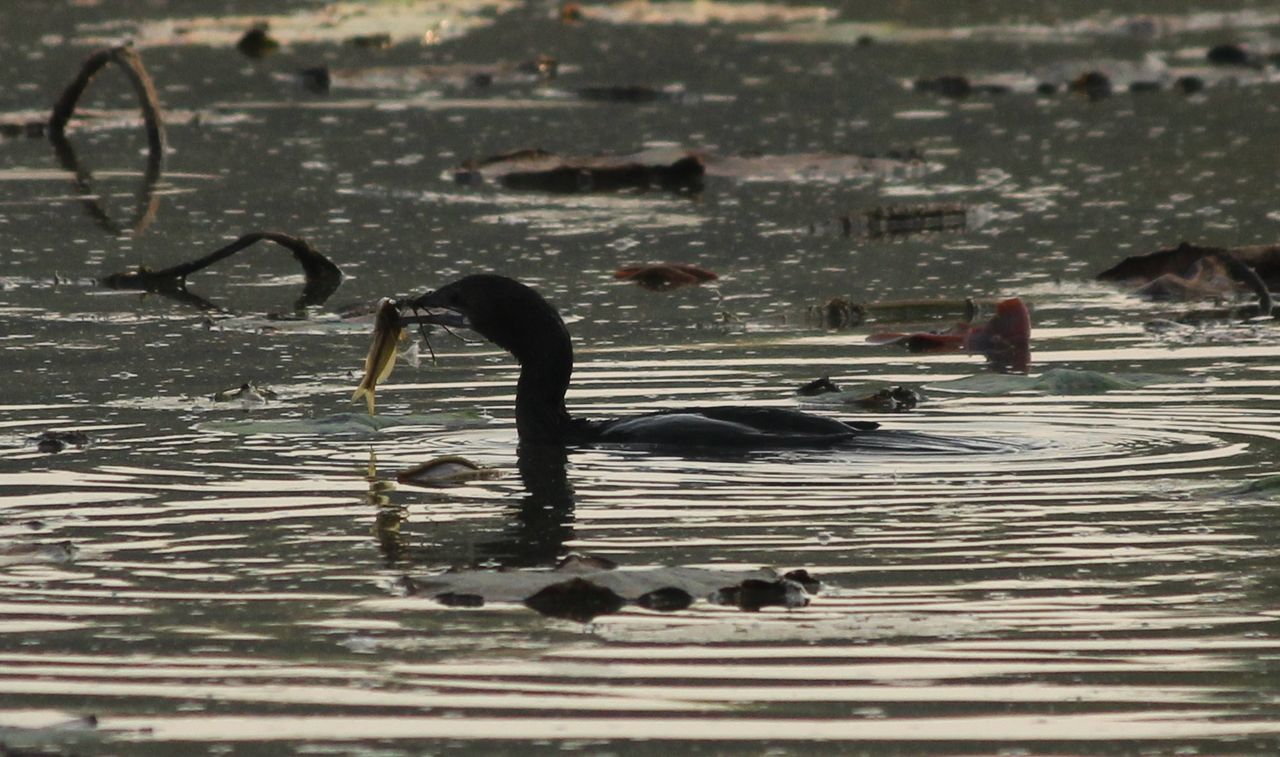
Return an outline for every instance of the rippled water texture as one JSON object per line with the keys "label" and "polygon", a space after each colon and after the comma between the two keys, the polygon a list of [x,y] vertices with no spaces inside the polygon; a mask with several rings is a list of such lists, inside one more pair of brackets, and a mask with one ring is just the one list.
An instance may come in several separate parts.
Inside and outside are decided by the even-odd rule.
{"label": "rippled water texture", "polygon": [[[258,14],[210,18],[207,2],[8,2],[0,15],[0,169],[0,745],[57,754],[201,754],[219,744],[238,753],[615,752],[950,754],[1277,754],[1280,740],[1280,350],[1273,321],[1173,323],[1192,303],[1142,301],[1092,278],[1122,258],[1182,242],[1231,246],[1280,242],[1276,139],[1280,17],[1265,3],[1088,3],[583,3],[577,9],[501,1],[256,4]],[[350,401],[368,347],[371,318],[350,316],[385,296],[414,294],[474,271],[498,271],[529,282],[561,308],[576,342],[572,411],[602,417],[698,403],[795,407],[882,423],[879,442],[833,449],[713,453],[599,447],[518,457],[512,407],[517,366],[494,346],[436,335],[379,387],[377,417]],[[823,583],[807,606],[749,611],[696,594],[689,608],[665,612],[630,605],[587,623],[538,615],[518,601],[570,551],[614,560],[617,581],[712,584],[803,568]],[[453,180],[463,161],[535,146],[564,156],[694,150],[708,159],[701,187],[558,195]],[[870,332],[945,329],[966,310],[1015,295],[1033,310],[1031,375],[994,375],[976,354],[915,354],[865,341]],[[168,153],[154,177],[132,89],[116,70],[93,82],[68,132],[75,163],[22,125],[42,118],[91,50],[132,40],[153,77],[167,120]],[[304,279],[283,249],[261,244],[192,277],[186,299],[98,287],[99,276],[191,260],[264,228],[303,237],[343,269],[344,283],[323,305],[297,306]],[[919,203],[962,206],[964,222],[930,233],[884,234],[860,220],[875,207]],[[654,261],[695,264],[720,274],[712,283],[657,292],[614,279],[615,268]],[[446,454],[490,468],[472,481],[423,486],[396,482],[396,473]],[[867,323],[826,330],[809,312],[836,295],[854,302],[929,301],[912,309],[871,309]],[[856,400],[899,384],[922,396],[909,413],[868,412]],[[1007,87],[950,98],[912,83],[957,74]],[[260,22],[279,47],[256,60],[235,49],[242,33]],[[1111,77],[1115,91],[1093,100],[1064,86],[1090,69]],[[1245,66],[1210,66],[1205,51],[1228,42],[1248,50]],[[824,375],[843,391],[800,399],[794,389]],[[56,453],[43,431],[74,432]],[[211,399],[251,382],[250,399]]]}

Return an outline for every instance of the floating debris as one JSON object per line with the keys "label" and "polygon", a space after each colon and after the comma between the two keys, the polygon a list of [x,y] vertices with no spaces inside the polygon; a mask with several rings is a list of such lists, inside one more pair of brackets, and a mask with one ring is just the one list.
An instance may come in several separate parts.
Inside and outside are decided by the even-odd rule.
{"label": "floating debris", "polygon": [[917,390],[904,386],[882,387],[869,392],[865,389],[852,390],[814,395],[810,401],[824,406],[860,410],[879,413],[900,413],[912,411],[924,400]]}
{"label": "floating debris", "polygon": [[866,211],[863,215],[868,235],[874,237],[914,233],[965,229],[968,219],[969,209],[963,205],[943,204],[927,204],[923,205],[885,206]]}
{"label": "floating debris", "polygon": [[497,183],[509,189],[558,193],[605,192],[658,189],[685,191],[699,189],[705,169],[701,157],[691,152],[682,152],[673,156],[666,151],[615,156],[563,157],[538,149],[524,149],[465,163],[454,170],[454,180],[463,184]]}
{"label": "floating debris", "polygon": [[491,479],[502,475],[496,469],[485,467],[459,456],[448,455],[436,458],[397,473],[396,478],[398,483],[423,487],[447,486],[469,481]]}
{"label": "floating debris", "polygon": [[560,21],[566,24],[575,24],[582,21],[582,8],[580,4],[576,2],[568,2],[561,5],[559,9],[559,17]]}
{"label": "floating debris", "polygon": [[804,384],[796,390],[796,395],[809,397],[820,395],[826,393],[836,393],[841,391],[840,387],[833,383],[827,375]]}
{"label": "floating debris", "polygon": [[298,80],[304,89],[315,94],[324,95],[329,93],[332,85],[332,76],[327,66],[319,66],[302,70],[298,74]]}
{"label": "floating debris", "polygon": [[1112,93],[1112,83],[1110,77],[1099,71],[1093,70],[1081,74],[1067,86],[1070,91],[1085,95],[1091,101],[1096,101],[1109,97]]}
{"label": "floating debris", "polygon": [[90,440],[86,433],[78,431],[66,431],[46,430],[33,439],[39,452],[50,454],[61,452],[69,446],[82,448],[88,444]]}
{"label": "floating debris", "polygon": [[1202,91],[1205,87],[1205,83],[1202,78],[1194,75],[1182,75],[1177,78],[1174,83],[1174,89],[1185,95],[1191,95]]}
{"label": "floating debris", "polygon": [[551,192],[557,194],[657,189],[681,192],[700,192],[704,177],[717,177],[746,182],[822,182],[826,183],[886,181],[898,179],[917,179],[943,168],[914,151],[891,152],[884,157],[838,153],[805,153],[766,155],[719,155],[697,150],[674,147],[649,149],[638,153],[567,158],[539,149],[524,149],[464,163],[449,173],[455,181],[465,184],[495,183],[509,189]]}
{"label": "floating debris", "polygon": [[710,270],[691,264],[681,264],[668,263],[664,264],[636,265],[621,267],[613,273],[615,279],[634,282],[646,289],[653,291],[662,291],[687,286],[694,286],[718,279],[718,275]]}
{"label": "floating debris", "polygon": [[807,311],[809,318],[816,321],[825,328],[837,330],[856,326],[862,323],[867,312],[863,305],[853,303],[844,297],[833,297],[821,305],[809,307]]}
{"label": "floating debris", "polygon": [[433,596],[432,599],[447,607],[462,608],[476,608],[483,607],[485,603],[484,599],[481,595],[445,592]]}
{"label": "floating debris", "polygon": [[896,344],[916,353],[935,353],[965,351],[980,353],[986,357],[992,369],[1001,372],[1027,372],[1030,362],[1030,315],[1024,303],[1018,298],[1010,298],[997,303],[995,315],[985,324],[973,327],[970,322],[959,323],[944,331],[907,333],[883,332],[868,336],[867,341],[876,344]]}
{"label": "floating debris", "polygon": [[708,598],[712,603],[717,604],[735,606],[745,611],[754,612],[769,606],[778,606],[792,609],[808,606],[810,599],[801,583],[785,578],[772,581],[748,579],[737,585],[722,588]]}
{"label": "floating debris", "polygon": [[626,604],[626,600],[610,589],[581,578],[575,578],[547,586],[523,601],[526,606],[546,616],[586,623],[601,615],[616,613]]}
{"label": "floating debris", "polygon": [[1198,323],[1217,320],[1243,320],[1276,316],[1271,289],[1280,277],[1280,246],[1253,246],[1233,248],[1200,247],[1183,242],[1179,247],[1128,258],[1097,276],[1099,280],[1122,281],[1134,286],[1133,294],[1156,300],[1186,300],[1223,297],[1249,292],[1255,295],[1257,303],[1189,312],[1176,319],[1184,323]]}
{"label": "floating debris", "polygon": [[279,400],[277,393],[269,388],[259,386],[249,381],[236,387],[220,390],[209,397],[213,402],[236,402],[247,405],[254,404],[264,404],[269,401]]}
{"label": "floating debris", "polygon": [[1258,274],[1256,270],[1243,262],[1227,251],[1219,251],[1214,253],[1213,257],[1220,262],[1231,277],[1245,285],[1258,297],[1256,304],[1201,311],[1194,311],[1182,315],[1179,320],[1190,323],[1198,323],[1211,320],[1249,320],[1262,317],[1269,318],[1277,317],[1272,295],[1268,286]]}
{"label": "floating debris", "polygon": [[[482,570],[454,571],[407,579],[411,588],[407,593],[432,597],[443,603],[454,601],[470,603],[521,602],[544,614],[586,622],[594,617],[618,611],[629,602],[653,611],[670,612],[686,609],[699,599],[751,609],[774,605],[797,607],[809,603],[804,591],[816,593],[820,583],[805,571],[791,571],[784,576],[771,569],[738,571],[685,567],[619,567],[601,557],[572,555],[552,570]],[[473,603],[450,606],[480,606]]]}
{"label": "floating debris", "polygon": [[341,285],[342,273],[337,266],[302,239],[278,232],[251,232],[240,237],[233,242],[201,258],[157,271],[143,266],[133,271],[114,273],[98,281],[102,286],[113,289],[143,291],[163,295],[206,310],[218,310],[217,306],[187,290],[186,278],[261,241],[270,241],[289,250],[302,267],[305,275],[304,289],[294,306],[298,310],[323,303]]}
{"label": "floating debris", "polygon": [[373,33],[375,34],[357,35],[347,38],[344,43],[350,46],[361,49],[385,49],[391,47],[392,43],[392,36],[388,33]]}
{"label": "floating debris", "polygon": [[1257,56],[1252,54],[1238,44],[1229,43],[1216,45],[1207,51],[1205,58],[1211,64],[1221,66],[1235,66],[1253,68],[1260,68],[1264,65],[1262,60]]}
{"label": "floating debris", "polygon": [[[1139,288],[1139,293],[1149,296],[1163,296],[1171,298],[1180,291],[1186,293],[1186,297],[1218,296],[1253,287],[1251,283],[1229,278],[1231,285],[1225,289],[1221,288],[1227,264],[1223,254],[1250,267],[1268,288],[1280,288],[1280,245],[1263,245],[1226,248],[1195,245],[1184,241],[1178,247],[1158,250],[1147,254],[1129,257],[1097,275],[1097,280],[1121,282]],[[1205,258],[1213,258],[1211,262],[1204,264]],[[1163,284],[1155,283],[1164,278]]]}
{"label": "floating debris", "polygon": [[817,578],[813,576],[805,569],[795,569],[782,574],[784,579],[800,584],[803,589],[810,595],[815,595],[819,592],[821,585],[821,581]]}
{"label": "floating debris", "polygon": [[836,217],[833,221],[825,221],[810,224],[808,231],[812,234],[832,230],[844,237],[858,237],[873,239],[923,233],[955,232],[979,228],[998,215],[991,205],[972,206],[953,203],[924,203],[917,204],[881,206]]}
{"label": "floating debris", "polygon": [[906,412],[915,408],[920,402],[920,395],[915,391],[906,387],[899,386],[890,388],[884,388],[872,393],[855,398],[846,404],[852,404],[867,410],[877,412]]}
{"label": "floating debris", "polygon": [[643,594],[636,599],[636,604],[643,608],[659,612],[673,612],[686,609],[691,606],[695,598],[685,590],[675,587],[664,587]]}
{"label": "floating debris", "polygon": [[352,395],[352,401],[365,399],[369,414],[374,415],[376,411],[376,401],[375,394],[377,383],[386,379],[391,373],[395,365],[396,346],[405,334],[401,326],[399,309],[395,301],[385,298],[379,302],[371,344],[366,357],[364,373],[361,382]]}
{"label": "floating debris", "polygon": [[703,154],[707,176],[728,178],[748,182],[815,182],[828,183],[886,181],[901,179],[918,179],[942,169],[942,165],[928,160],[915,149],[903,151],[889,151],[885,156],[836,153],[801,153],[766,155],[725,155]]}
{"label": "floating debris", "polygon": [[388,66],[349,68],[334,68],[319,66],[305,69],[293,75],[277,74],[276,78],[284,82],[293,81],[312,93],[323,95],[335,90],[388,91],[416,92],[442,86],[457,88],[481,88],[504,84],[537,84],[555,78],[559,69],[558,60],[547,56],[540,56],[534,59],[515,63],[499,62],[491,64],[457,63],[403,66]]}
{"label": "floating debris", "polygon": [[236,49],[247,57],[257,60],[275,52],[280,48],[280,43],[268,33],[268,27],[262,25],[252,28],[243,34],[236,44]]}
{"label": "floating debris", "polygon": [[[1268,86],[1277,82],[1270,68],[1277,57],[1248,53],[1235,46],[1226,46],[1214,53],[1221,63],[1205,63],[1203,48],[1194,49],[1198,58],[1189,63],[1167,60],[1170,56],[1164,53],[1148,53],[1138,60],[1100,58],[1056,61],[1034,68],[995,73],[983,73],[902,80],[903,87],[913,91],[955,99],[981,95],[1028,94],[1048,97],[1064,91],[1083,95],[1093,102],[1119,92],[1141,94],[1168,91],[1188,95],[1213,87]],[[1176,58],[1188,58],[1189,52],[1172,54]]]}
{"label": "floating debris", "polygon": [[562,20],[575,21],[591,21],[625,25],[696,25],[719,24],[769,24],[807,22],[820,23],[835,18],[839,12],[828,7],[773,4],[757,2],[725,2],[721,0],[698,0],[651,2],[647,0],[626,0],[616,3],[595,5],[572,2],[561,6],[555,13]]}

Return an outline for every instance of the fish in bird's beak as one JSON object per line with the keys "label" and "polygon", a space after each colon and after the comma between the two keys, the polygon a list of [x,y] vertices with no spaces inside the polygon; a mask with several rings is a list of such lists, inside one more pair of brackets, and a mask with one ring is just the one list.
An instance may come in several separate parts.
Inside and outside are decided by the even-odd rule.
{"label": "fish in bird's beak", "polygon": [[[364,375],[360,384],[353,394],[353,401],[365,398],[370,415],[375,414],[375,392],[377,383],[386,379],[394,367],[397,343],[405,336],[405,327],[411,325],[437,325],[456,328],[467,328],[469,324],[464,316],[452,310],[434,307],[430,304],[431,292],[418,298],[404,303],[384,298],[380,303],[376,316],[372,342],[366,358]],[[412,315],[404,315],[405,310],[411,311]]]}
{"label": "fish in bird's beak", "polygon": [[375,391],[377,383],[387,378],[390,374],[395,363],[396,345],[403,335],[403,330],[400,320],[399,308],[394,300],[384,298],[380,303],[376,316],[372,342],[366,357],[364,374],[361,383],[352,396],[353,402],[365,398],[370,415],[375,414]]}

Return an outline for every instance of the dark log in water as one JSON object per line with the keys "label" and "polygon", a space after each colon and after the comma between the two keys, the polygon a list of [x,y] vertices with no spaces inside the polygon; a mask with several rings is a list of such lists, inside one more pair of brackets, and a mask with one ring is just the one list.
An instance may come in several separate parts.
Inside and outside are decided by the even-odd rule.
{"label": "dark log in water", "polygon": [[268,29],[264,26],[257,26],[246,31],[238,41],[236,47],[242,54],[254,60],[258,60],[276,52],[280,47],[280,43],[268,33]]}
{"label": "dark log in water", "polygon": [[809,234],[831,231],[847,238],[858,238],[879,239],[914,234],[962,231],[982,225],[987,212],[979,208],[953,203],[923,203],[915,204],[879,206],[838,216],[831,220],[813,223],[809,227]]}
{"label": "dark log in water", "polygon": [[1228,252],[1231,258],[1251,268],[1268,287],[1280,287],[1280,245],[1263,245],[1226,248],[1203,246],[1182,242],[1178,247],[1159,250],[1147,254],[1129,257],[1096,275],[1098,280],[1122,282],[1135,286],[1149,283],[1165,275],[1187,276],[1202,259],[1208,257],[1223,260],[1218,253]]}
{"label": "dark log in water", "polygon": [[1177,320],[1184,323],[1196,323],[1214,320],[1250,320],[1255,318],[1276,317],[1272,296],[1267,285],[1258,274],[1256,270],[1243,262],[1228,250],[1216,250],[1211,253],[1213,258],[1220,262],[1233,279],[1247,286],[1258,298],[1255,304],[1236,307],[1193,311],[1185,314]]}
{"label": "dark log in water", "polygon": [[684,286],[698,285],[719,278],[716,273],[696,265],[686,264],[668,263],[664,264],[638,265],[625,266],[616,270],[614,274],[615,279],[635,282],[644,288],[653,291],[663,291]]}
{"label": "dark log in water", "polygon": [[811,397],[820,395],[826,393],[836,393],[842,390],[827,376],[823,376],[798,387],[795,393],[799,396]]}
{"label": "dark log in water", "polygon": [[454,170],[454,177],[460,183],[480,183],[494,181],[509,189],[540,191],[556,193],[602,192],[648,189],[691,190],[699,188],[705,170],[701,156],[694,153],[683,153],[671,159],[646,160],[643,155],[564,157],[539,149],[525,149],[493,156],[479,161],[468,161]]}
{"label": "dark log in water", "polygon": [[278,232],[252,232],[242,236],[233,242],[203,257],[160,270],[141,267],[134,271],[114,273],[100,280],[102,286],[114,289],[144,291],[160,294],[191,303],[203,309],[218,309],[212,304],[186,291],[186,277],[235,254],[259,241],[270,241],[287,249],[302,266],[306,279],[304,291],[295,304],[295,308],[321,304],[338,288],[342,279],[341,270],[331,261],[312,247],[305,240]]}
{"label": "dark log in water", "polygon": [[[969,212],[964,205],[938,204],[925,205],[887,206],[878,207],[865,212],[864,217],[868,236],[874,237],[913,233],[965,229]],[[852,231],[851,226],[846,226],[846,236]]]}

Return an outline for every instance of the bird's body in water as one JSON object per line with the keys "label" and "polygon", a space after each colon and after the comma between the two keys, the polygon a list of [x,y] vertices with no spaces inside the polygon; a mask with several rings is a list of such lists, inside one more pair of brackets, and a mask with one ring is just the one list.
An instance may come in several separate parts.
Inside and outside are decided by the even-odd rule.
{"label": "bird's body in water", "polygon": [[512,279],[492,274],[477,274],[460,279],[398,306],[402,313],[399,326],[426,323],[469,328],[512,354],[522,366],[516,394],[516,423],[521,444],[588,444],[592,443],[697,447],[725,447],[748,448],[823,446],[839,444],[866,435],[879,425],[872,422],[843,421],[784,408],[757,408],[737,406],[695,407],[606,420],[572,418],[565,407],[565,396],[573,370],[573,350],[569,333],[557,310],[533,289]]}

